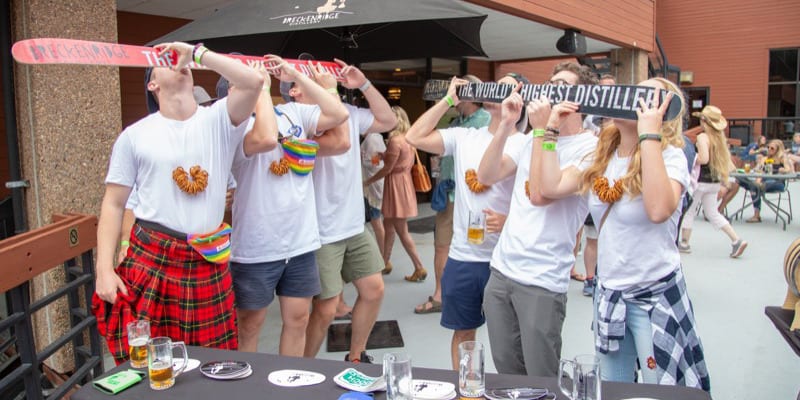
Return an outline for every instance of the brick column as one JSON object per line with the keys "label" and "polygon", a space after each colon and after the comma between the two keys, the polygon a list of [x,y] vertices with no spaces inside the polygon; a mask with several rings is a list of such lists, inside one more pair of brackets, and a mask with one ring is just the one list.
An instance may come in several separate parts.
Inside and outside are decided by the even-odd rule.
{"label": "brick column", "polygon": [[[23,178],[31,183],[25,194],[25,205],[29,228],[33,229],[49,224],[54,213],[71,212],[98,214],[104,189],[103,182],[113,141],[121,130],[119,75],[117,67],[65,65],[26,66],[17,64],[14,71],[20,151],[23,167]],[[49,37],[117,42],[116,0],[68,0],[62,1],[21,0],[12,2],[13,40]],[[37,313],[34,322],[37,333],[36,343],[40,349],[65,332],[70,324],[69,311],[65,300]],[[33,280],[32,296],[39,299],[63,285],[64,275],[60,267]],[[72,371],[72,349],[64,349],[48,360],[48,366],[60,372]]]}

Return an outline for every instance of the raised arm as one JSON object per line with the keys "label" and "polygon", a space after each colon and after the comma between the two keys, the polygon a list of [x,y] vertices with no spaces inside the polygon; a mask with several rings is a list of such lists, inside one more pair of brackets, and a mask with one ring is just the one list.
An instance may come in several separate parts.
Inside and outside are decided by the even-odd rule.
{"label": "raised arm", "polygon": [[177,51],[178,59],[173,69],[178,70],[184,67],[193,60],[224,76],[237,90],[228,96],[227,105],[229,116],[233,125],[238,126],[250,116],[263,85],[263,77],[251,68],[232,58],[218,54],[201,46],[197,47],[181,42],[174,42],[155,45],[159,57],[170,51]]}
{"label": "raised arm", "polygon": [[[249,157],[254,154],[269,151],[277,147],[278,132],[277,121],[274,111],[272,99],[270,92],[270,85],[271,79],[263,67],[256,68],[264,78],[264,83],[255,107],[255,117],[252,130],[245,135],[243,141],[243,148],[245,155]],[[235,93],[239,87],[232,91]]]}
{"label": "raised arm", "polygon": [[487,185],[491,185],[512,175],[516,172],[517,164],[508,156],[503,153],[508,136],[513,135],[516,131],[516,121],[518,120],[523,104],[519,91],[522,85],[518,83],[511,95],[504,100],[501,106],[501,119],[491,141],[482,158],[477,173],[478,181],[482,184]]}
{"label": "raised arm", "polygon": [[[433,154],[440,155],[444,153],[444,145],[440,132],[435,128],[448,109],[460,103],[456,91],[457,87],[469,82],[453,76],[446,96],[435,104],[417,119],[406,134],[406,139],[410,144],[416,148]],[[447,101],[449,99],[452,104]]]}
{"label": "raised arm", "polygon": [[[315,139],[319,144],[318,156],[333,156],[346,153],[351,147],[350,125],[348,116],[344,122],[333,128],[325,131],[322,135],[318,135]],[[328,97],[333,97],[335,101],[341,104],[341,100],[337,90],[337,83],[335,77],[319,65],[310,65],[315,83],[326,91]]]}
{"label": "raised arm", "polygon": [[[301,73],[278,56],[274,55],[269,55],[265,57],[268,62],[269,68],[269,72],[274,75],[280,80],[286,82],[292,82],[300,88],[310,104],[317,104],[320,108],[320,115],[317,125],[317,132],[322,132],[331,129],[344,122],[349,115],[347,110],[338,98],[330,95],[326,90],[320,86],[311,78]],[[311,68],[312,72],[316,73],[319,71],[315,68]]]}
{"label": "raised arm", "polygon": [[[549,199],[559,199],[573,195],[579,190],[581,173],[576,167],[570,166],[562,170],[558,158],[557,148],[553,145],[547,145],[549,150],[545,150],[544,136],[538,136],[543,133],[548,134],[547,129],[558,130],[566,117],[578,111],[578,104],[570,102],[563,102],[552,107],[545,120],[544,113],[541,108],[545,107],[549,109],[549,102],[545,97],[534,102],[540,109],[536,109],[536,124],[534,128],[534,140],[532,148],[531,173],[531,201],[535,204],[548,201],[539,196]],[[541,193],[535,194],[535,182],[539,182]],[[534,169],[541,170],[538,174],[534,173]],[[547,107],[542,103],[548,103]]]}
{"label": "raised arm", "polygon": [[383,96],[371,83],[366,77],[361,70],[338,59],[333,60],[343,68],[341,74],[344,80],[341,84],[346,88],[351,89],[359,89],[362,93],[369,104],[369,108],[374,117],[374,122],[366,131],[359,133],[385,132],[394,129],[398,122],[395,115],[387,101]]}
{"label": "raised arm", "polygon": [[[641,161],[642,177],[642,195],[646,213],[650,221],[654,223],[661,223],[670,218],[678,206],[682,193],[682,185],[678,182],[669,178],[663,157],[661,141],[655,140],[644,140],[639,144]],[[671,91],[660,105],[658,96],[654,96],[651,108],[647,106],[642,98],[640,101],[640,106],[637,110],[638,122],[638,131],[639,135],[657,132],[661,132],[662,118],[673,95]]]}

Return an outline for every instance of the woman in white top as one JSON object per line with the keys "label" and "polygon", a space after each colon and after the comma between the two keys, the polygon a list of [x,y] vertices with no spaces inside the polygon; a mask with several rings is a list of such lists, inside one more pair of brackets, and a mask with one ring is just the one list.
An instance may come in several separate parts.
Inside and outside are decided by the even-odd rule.
{"label": "woman in white top", "polygon": [[[640,100],[637,112],[638,120],[615,120],[603,130],[591,166],[582,172],[573,167],[559,170],[556,146],[544,141],[540,178],[542,195],[549,198],[558,198],[580,192],[588,195],[589,208],[598,230],[598,285],[595,294],[596,313],[595,340],[604,380],[632,381],[635,375],[635,359],[639,358],[644,382],[690,386],[709,390],[710,386],[701,345],[695,329],[694,317],[681,270],[680,255],[675,241],[681,201],[689,182],[689,175],[682,149],[681,120],[686,108],[678,88],[666,79],[654,78],[639,85],[669,90],[662,104],[657,97],[649,105]],[[534,127],[544,134],[545,128],[557,126],[560,119],[578,110],[578,104],[565,102],[555,105],[551,112],[549,102],[541,98],[530,103],[528,113]],[[682,104],[680,115],[661,124],[669,102],[673,97]]]}

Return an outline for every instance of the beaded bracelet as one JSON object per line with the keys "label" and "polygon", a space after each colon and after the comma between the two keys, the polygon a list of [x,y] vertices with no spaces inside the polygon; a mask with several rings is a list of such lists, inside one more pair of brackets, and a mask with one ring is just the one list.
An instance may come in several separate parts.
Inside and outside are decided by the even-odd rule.
{"label": "beaded bracelet", "polygon": [[560,130],[556,128],[552,127],[547,127],[544,129],[548,132],[552,132],[556,136],[560,134]]}

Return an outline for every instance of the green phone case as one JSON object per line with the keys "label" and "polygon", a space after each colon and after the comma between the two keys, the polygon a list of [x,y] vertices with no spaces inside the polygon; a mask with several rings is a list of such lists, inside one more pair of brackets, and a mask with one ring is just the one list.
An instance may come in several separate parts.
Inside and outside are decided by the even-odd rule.
{"label": "green phone case", "polygon": [[130,387],[139,382],[144,378],[145,374],[144,372],[128,369],[93,381],[93,386],[97,389],[104,393],[114,395]]}

